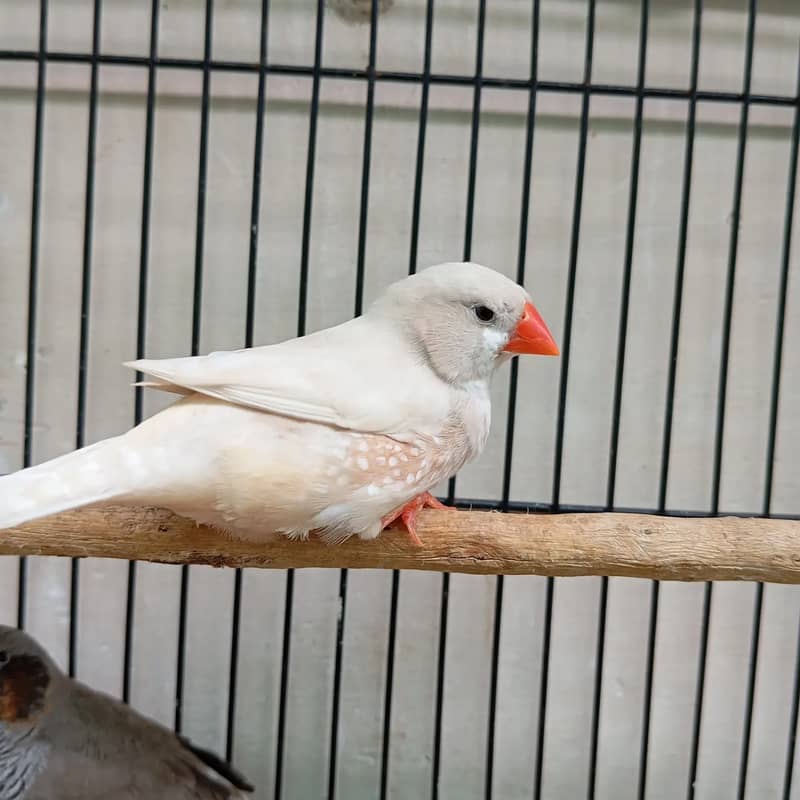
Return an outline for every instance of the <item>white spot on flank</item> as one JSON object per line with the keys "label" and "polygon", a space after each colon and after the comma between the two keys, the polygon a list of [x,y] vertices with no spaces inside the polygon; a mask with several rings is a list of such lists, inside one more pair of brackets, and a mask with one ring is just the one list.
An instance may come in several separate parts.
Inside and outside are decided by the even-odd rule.
{"label": "white spot on flank", "polygon": [[420,470],[416,473],[416,481],[419,481],[421,478],[423,474],[423,472],[424,471]]}
{"label": "white spot on flank", "polygon": [[421,462],[421,466],[422,468],[426,468],[428,464],[428,463],[427,459],[423,459]]}
{"label": "white spot on flank", "polygon": [[415,480],[415,476],[413,473],[409,473],[406,478],[406,483],[410,484],[414,482]]}
{"label": "white spot on flank", "polygon": [[389,465],[393,467],[397,465],[398,464],[398,460],[395,456],[391,456],[388,461]]}
{"label": "white spot on flank", "polygon": [[408,458],[405,453],[401,453],[400,456],[400,460],[403,462],[407,462],[408,460]]}
{"label": "white spot on flank", "polygon": [[359,444],[359,450],[362,452],[367,452],[369,448],[367,442],[363,441]]}
{"label": "white spot on flank", "polygon": [[380,491],[379,487],[374,484],[369,484],[367,487],[367,492],[369,496],[373,496],[378,495]]}
{"label": "white spot on flank", "polygon": [[396,452],[401,452],[402,449],[400,445],[395,445],[393,449],[395,453]]}
{"label": "white spot on flank", "polygon": [[369,467],[369,463],[366,457],[359,457],[357,460],[358,467],[362,470],[366,471]]}
{"label": "white spot on flank", "polygon": [[410,452],[412,456],[416,457],[420,455],[420,451],[418,448],[414,447],[415,448],[411,448]]}

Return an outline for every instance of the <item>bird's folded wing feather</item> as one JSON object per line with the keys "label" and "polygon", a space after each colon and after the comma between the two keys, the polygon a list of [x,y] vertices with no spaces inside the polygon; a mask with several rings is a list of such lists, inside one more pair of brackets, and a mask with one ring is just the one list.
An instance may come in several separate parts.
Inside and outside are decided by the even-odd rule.
{"label": "bird's folded wing feather", "polygon": [[438,378],[408,350],[393,332],[369,324],[363,317],[348,323],[304,337],[273,345],[185,358],[135,361],[125,364],[155,379],[143,385],[179,393],[186,389],[230,402],[282,415],[358,431],[389,434],[431,428],[447,414],[447,394]]}

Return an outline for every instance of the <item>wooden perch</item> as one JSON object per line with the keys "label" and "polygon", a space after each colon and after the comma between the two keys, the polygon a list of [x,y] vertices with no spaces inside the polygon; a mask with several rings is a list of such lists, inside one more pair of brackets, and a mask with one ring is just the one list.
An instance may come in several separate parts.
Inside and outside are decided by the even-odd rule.
{"label": "wooden perch", "polygon": [[0,554],[119,558],[168,563],[213,565],[219,567],[301,568],[306,567],[412,569],[487,574],[531,574],[557,576],[606,575],[690,581],[709,580],[755,580],[800,584],[800,521],[745,518],[684,518],[614,513],[570,514],[510,514],[470,511],[427,511],[420,513],[419,532],[425,546],[416,548],[402,531],[387,530],[375,541],[350,540],[339,546],[326,545],[315,539],[298,543],[283,539],[257,544],[234,540],[162,509],[91,508],[65,513],[0,532]]}

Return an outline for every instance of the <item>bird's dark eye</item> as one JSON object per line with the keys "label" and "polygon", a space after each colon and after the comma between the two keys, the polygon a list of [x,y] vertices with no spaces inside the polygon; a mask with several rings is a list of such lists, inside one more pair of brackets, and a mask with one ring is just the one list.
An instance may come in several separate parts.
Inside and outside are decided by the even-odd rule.
{"label": "bird's dark eye", "polygon": [[495,317],[494,311],[486,306],[482,305],[474,306],[474,312],[479,321],[486,323],[491,322]]}
{"label": "bird's dark eye", "polygon": [[10,662],[10,658],[7,652],[0,650],[0,667],[4,666]]}

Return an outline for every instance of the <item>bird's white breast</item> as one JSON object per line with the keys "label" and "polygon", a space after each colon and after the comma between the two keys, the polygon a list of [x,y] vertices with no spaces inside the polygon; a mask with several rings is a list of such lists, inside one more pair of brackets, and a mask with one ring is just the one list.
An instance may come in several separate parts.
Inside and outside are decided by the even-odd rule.
{"label": "bird's white breast", "polygon": [[463,398],[460,407],[461,424],[468,439],[470,451],[467,461],[479,456],[485,446],[489,436],[491,421],[491,400],[488,382],[483,380],[467,382],[463,389]]}

